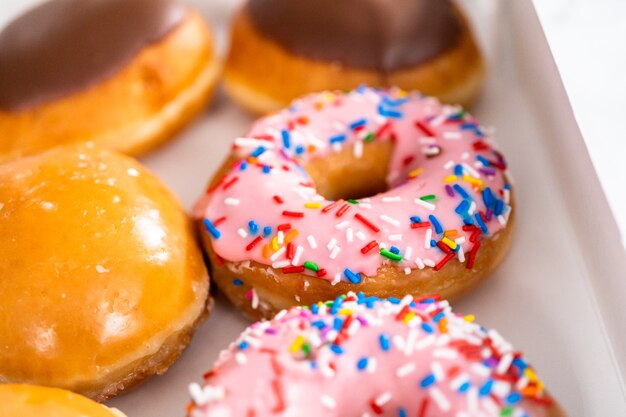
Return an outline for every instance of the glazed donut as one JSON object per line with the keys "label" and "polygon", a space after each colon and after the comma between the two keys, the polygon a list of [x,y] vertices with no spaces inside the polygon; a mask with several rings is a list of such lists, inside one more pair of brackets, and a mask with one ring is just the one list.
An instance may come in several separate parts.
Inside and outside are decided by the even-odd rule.
{"label": "glazed donut", "polygon": [[136,154],[152,148],[170,137],[202,109],[211,95],[218,73],[217,59],[214,55],[212,38],[205,23],[198,13],[174,0],[51,0],[29,11],[8,25],[0,34],[0,158],[33,153],[62,144],[88,140],[127,153]]}
{"label": "glazed donut", "polygon": [[355,290],[382,297],[438,293],[453,300],[480,283],[503,259],[512,240],[512,192],[504,157],[495,149],[493,141],[475,119],[459,107],[442,105],[435,99],[399,90],[377,90],[363,87],[349,93],[323,92],[295,101],[288,109],[257,121],[246,136],[235,141],[233,151],[194,208],[216,284],[238,306],[253,317],[270,317],[280,310],[296,304],[311,304]]}
{"label": "glazed donut", "polygon": [[495,331],[486,329],[474,323],[472,316],[462,317],[453,313],[447,301],[437,301],[433,298],[418,300],[411,297],[385,300],[350,293],[331,302],[314,304],[311,308],[297,307],[281,312],[271,321],[258,322],[247,328],[229,350],[222,353],[213,370],[205,374],[205,385],[190,384],[192,400],[188,409],[188,417],[215,417],[292,415],[297,416],[384,416],[453,417],[469,416],[564,417],[564,413],[546,392],[535,371],[519,353]]}
{"label": "glazed donut", "polygon": [[157,178],[134,160],[112,151],[100,150],[91,145],[79,144],[54,149],[33,156],[15,159],[0,166],[0,295],[0,383],[26,383],[65,388],[97,400],[106,399],[155,374],[161,374],[174,362],[188,343],[196,327],[207,316],[209,278],[189,220],[175,197]]}
{"label": "glazed donut", "polygon": [[61,389],[30,385],[21,385],[1,384],[0,389],[0,408],[3,417],[126,417],[119,410],[99,404],[77,394]]}
{"label": "glazed donut", "polygon": [[257,114],[275,111],[288,105],[293,99],[308,93],[326,90],[342,90],[353,89],[364,83],[376,86],[397,86],[409,90],[419,90],[438,97],[445,102],[468,105],[473,101],[483,82],[485,66],[466,19],[462,12],[449,0],[320,0],[313,2],[306,0],[249,0],[235,17],[231,40],[231,46],[225,68],[225,87],[230,96],[242,106]]}

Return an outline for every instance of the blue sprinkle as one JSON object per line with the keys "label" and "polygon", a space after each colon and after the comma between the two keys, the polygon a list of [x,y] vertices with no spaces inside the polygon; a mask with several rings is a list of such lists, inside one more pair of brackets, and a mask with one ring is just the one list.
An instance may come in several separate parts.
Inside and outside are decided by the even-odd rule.
{"label": "blue sprinkle", "polygon": [[345,136],[347,135],[339,134],[341,135],[337,135],[330,138],[329,141],[331,144],[336,143],[340,143],[345,141],[347,137]]}
{"label": "blue sprinkle", "polygon": [[390,252],[395,253],[393,254],[398,254],[400,253],[400,249],[399,248],[395,246],[391,246],[390,248]]}
{"label": "blue sprinkle", "polygon": [[360,273],[355,273],[350,270],[351,269],[346,268],[344,271],[344,274],[349,281],[354,284],[359,284],[361,281],[361,277]]}
{"label": "blue sprinkle", "polygon": [[483,233],[488,233],[488,229],[486,225],[483,221],[482,216],[481,218],[480,213],[475,213],[474,218],[475,218],[478,225]]}
{"label": "blue sprinkle", "polygon": [[487,187],[482,191],[482,195],[483,201],[484,203],[487,208],[491,208],[495,201],[495,198],[490,188],[491,187]]}
{"label": "blue sprinkle", "polygon": [[398,410],[398,417],[407,417],[407,412],[405,408],[401,407],[399,407]]}
{"label": "blue sprinkle", "polygon": [[434,227],[436,233],[439,234],[443,233],[443,229],[437,218],[433,215],[432,214],[428,216],[430,221]]}
{"label": "blue sprinkle", "polygon": [[317,369],[318,366],[316,361],[311,361],[309,362],[311,369]]}
{"label": "blue sprinkle", "polygon": [[283,144],[285,148],[290,149],[291,145],[290,137],[290,133],[286,130],[282,130],[281,133]]}
{"label": "blue sprinkle", "polygon": [[363,357],[359,359],[357,363],[357,369],[359,370],[365,370],[368,364],[368,359],[365,357]]}
{"label": "blue sprinkle", "polygon": [[271,169],[269,165],[263,165],[262,171],[264,172],[262,173],[269,174]]}
{"label": "blue sprinkle", "polygon": [[453,187],[453,189],[464,199],[472,200],[469,194],[463,189],[463,187],[458,184],[454,184]]}
{"label": "blue sprinkle", "polygon": [[421,325],[422,329],[428,333],[430,334],[434,333],[434,331],[433,327],[429,324],[425,322],[424,321]]}
{"label": "blue sprinkle", "polygon": [[340,308],[343,303],[343,298],[340,296],[334,300],[334,301],[331,308],[331,314],[337,314]]}
{"label": "blue sprinkle", "polygon": [[338,331],[342,329],[343,323],[342,319],[339,317],[335,317],[333,321],[333,328]]}
{"label": "blue sprinkle", "polygon": [[498,216],[501,214],[502,214],[504,206],[504,201],[502,200],[497,200],[494,211],[494,213],[497,217]]}
{"label": "blue sprinkle", "polygon": [[265,226],[263,229],[263,233],[264,237],[265,237],[269,236],[272,232],[272,227],[270,226]]}
{"label": "blue sprinkle", "polygon": [[418,216],[413,216],[409,218],[412,223],[419,223],[421,222],[421,218]]}
{"label": "blue sprinkle", "polygon": [[266,150],[267,149],[263,146],[258,146],[251,154],[251,156],[256,158],[257,157],[264,153]]}
{"label": "blue sprinkle", "polygon": [[317,315],[317,314],[319,310],[318,304],[316,303],[312,305],[311,306],[311,312],[316,315]]}
{"label": "blue sprinkle", "polygon": [[240,165],[239,168],[241,171],[245,171],[247,167],[247,162],[243,161]]}
{"label": "blue sprinkle", "polygon": [[353,122],[349,125],[350,129],[354,130],[355,129],[365,125],[367,122],[367,120],[363,118],[364,119],[360,119]]}
{"label": "blue sprinkle", "polygon": [[[324,329],[322,328],[326,327],[326,323],[322,320],[317,320],[313,322],[312,321],[311,325],[319,329]],[[317,304],[314,304],[315,307],[317,307]]]}
{"label": "blue sprinkle", "polygon": [[244,350],[248,347],[248,343],[246,341],[242,341],[241,343],[240,341],[239,348],[240,350]]}
{"label": "blue sprinkle", "polygon": [[527,367],[527,365],[525,361],[520,358],[515,358],[512,363],[520,369],[520,371],[524,371]]}
{"label": "blue sprinkle", "polygon": [[441,319],[445,317],[445,313],[443,312],[441,312],[439,313],[433,317],[433,321],[436,323],[438,323]]}
{"label": "blue sprinkle", "polygon": [[406,103],[408,100],[408,98],[399,98],[395,100],[393,100],[387,96],[383,96],[383,103],[390,106],[395,107],[399,106]]}
{"label": "blue sprinkle", "polygon": [[422,388],[426,388],[430,386],[435,383],[435,376],[432,374],[430,374],[424,378],[420,383],[420,385]]}
{"label": "blue sprinkle", "polygon": [[334,354],[340,355],[344,353],[344,349],[341,346],[333,344],[330,348],[332,352],[336,353]]}
{"label": "blue sprinkle", "polygon": [[381,333],[379,337],[379,341],[381,349],[384,351],[388,351],[390,348],[390,339],[388,335],[384,333]]}
{"label": "blue sprinkle", "polygon": [[382,105],[380,105],[378,109],[379,114],[385,117],[394,118],[401,118],[403,117],[403,113],[395,110],[387,109]]}
{"label": "blue sprinkle", "polygon": [[510,184],[505,184],[504,187],[504,189],[510,190],[511,188]]}
{"label": "blue sprinkle", "polygon": [[248,225],[249,229],[252,234],[256,234],[258,232],[259,228],[259,226],[252,220],[251,219],[248,223]]}
{"label": "blue sprinkle", "polygon": [[388,300],[390,303],[395,304],[400,304],[401,300],[397,298],[393,297],[389,297]]}
{"label": "blue sprinkle", "polygon": [[471,384],[469,381],[465,381],[458,389],[458,392],[463,393],[467,391],[468,391],[471,386]]}
{"label": "blue sprinkle", "polygon": [[207,217],[203,220],[206,230],[212,235],[214,239],[219,239],[221,235],[221,234],[213,224]]}
{"label": "blue sprinkle", "polygon": [[302,145],[297,145],[295,151],[297,155],[300,155],[304,153],[305,149],[306,148]]}
{"label": "blue sprinkle", "polygon": [[434,298],[425,298],[427,299],[420,300],[420,304],[432,304],[436,302],[436,299]]}
{"label": "blue sprinkle", "polygon": [[432,239],[430,243],[431,247],[435,247],[437,242],[435,241],[437,240]]}
{"label": "blue sprinkle", "polygon": [[507,402],[510,404],[514,404],[518,403],[521,399],[521,395],[519,393],[515,392],[512,393],[507,396]]}
{"label": "blue sprinkle", "polygon": [[458,164],[454,166],[454,175],[459,176],[463,176],[463,169],[462,165]]}
{"label": "blue sprinkle", "polygon": [[483,396],[487,396],[491,393],[494,381],[491,379],[490,379],[480,388],[479,393],[479,395],[485,397]]}
{"label": "blue sprinkle", "polygon": [[474,225],[474,222],[471,217],[464,217],[463,220],[464,225]]}
{"label": "blue sprinkle", "polygon": [[462,200],[460,204],[455,208],[455,212],[460,215],[466,214],[470,206],[469,202],[466,200]]}
{"label": "blue sprinkle", "polygon": [[233,285],[235,286],[239,286],[243,285],[243,281],[239,279],[237,279],[237,278],[233,280]]}
{"label": "blue sprinkle", "polygon": [[484,157],[480,155],[477,155],[476,157],[478,161],[480,161],[483,165],[487,167],[491,166],[491,162]]}

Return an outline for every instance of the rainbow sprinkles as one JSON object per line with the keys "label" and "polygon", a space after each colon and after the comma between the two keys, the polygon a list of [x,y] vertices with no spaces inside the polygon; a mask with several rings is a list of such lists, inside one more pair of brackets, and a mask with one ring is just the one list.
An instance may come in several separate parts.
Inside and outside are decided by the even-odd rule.
{"label": "rainbow sprinkles", "polygon": [[[374,276],[382,265],[393,265],[409,274],[414,269],[434,268],[437,272],[451,262],[459,262],[472,269],[483,237],[495,235],[506,226],[511,212],[511,185],[506,162],[483,127],[470,115],[458,107],[440,104],[436,99],[395,89],[383,90],[362,87],[347,93],[326,92],[310,95],[294,102],[290,108],[257,121],[246,136],[235,140],[232,150],[239,158],[227,174],[211,188],[198,204],[196,215],[202,218],[215,253],[222,259],[232,262],[255,261],[286,273],[302,273],[334,282],[345,281],[358,284],[367,276]],[[329,201],[319,194],[303,167],[310,161],[350,147],[356,158],[360,158],[368,142],[393,141],[394,146],[387,176],[388,191],[363,199]]]}

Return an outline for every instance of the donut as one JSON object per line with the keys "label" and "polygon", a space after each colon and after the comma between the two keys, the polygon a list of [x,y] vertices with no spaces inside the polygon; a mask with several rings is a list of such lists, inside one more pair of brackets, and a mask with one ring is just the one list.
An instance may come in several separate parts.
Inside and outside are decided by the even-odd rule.
{"label": "donut", "polygon": [[210,97],[218,74],[218,64],[214,54],[212,37],[206,24],[197,12],[176,0],[51,0],[34,8],[12,22],[0,34],[0,159],[35,153],[59,145],[81,141],[92,141],[102,146],[131,154],[145,152],[169,138],[199,113]]}
{"label": "donut", "polygon": [[195,329],[209,313],[209,279],[191,222],[172,193],[153,175],[132,158],[88,144],[76,144],[52,149],[36,155],[15,159],[0,165],[0,295],[0,382],[52,386],[70,390],[99,401],[115,395],[155,374],[162,374],[178,357],[189,341]]}
{"label": "donut", "polygon": [[4,417],[126,417],[119,410],[106,407],[77,394],[62,389],[30,385],[23,385],[1,384],[0,389],[0,408]]}
{"label": "donut", "polygon": [[552,417],[566,416],[545,389],[534,369],[498,332],[486,329],[473,322],[473,317],[454,314],[447,302],[431,298],[415,299],[408,295],[400,299],[385,299],[349,293],[332,301],[283,311],[270,321],[258,322],[248,327],[228,350],[223,352],[212,370],[206,373],[203,386],[194,383],[189,386],[192,400],[188,408],[188,417],[275,416],[385,416],[452,417],[471,416]]}
{"label": "donut", "polygon": [[464,14],[450,0],[320,0],[313,2],[305,0],[248,0],[235,17],[231,37],[231,45],[224,69],[225,88],[233,100],[254,113],[265,113],[279,110],[294,99],[308,93],[326,90],[346,90],[355,88],[364,83],[384,87],[397,86],[409,90],[419,90],[438,97],[445,102],[468,105],[474,100],[483,82],[485,65]]}
{"label": "donut", "polygon": [[439,293],[446,299],[456,299],[474,287],[494,270],[507,253],[513,234],[513,192],[505,161],[486,129],[460,107],[441,104],[435,99],[397,89],[381,90],[363,87],[348,93],[328,92],[312,94],[294,102],[288,109],[258,120],[244,137],[235,139],[232,152],[195,206],[194,214],[212,267],[212,277],[219,288],[238,306],[254,318],[270,318],[280,310],[299,304],[312,304],[355,290],[381,297]]}

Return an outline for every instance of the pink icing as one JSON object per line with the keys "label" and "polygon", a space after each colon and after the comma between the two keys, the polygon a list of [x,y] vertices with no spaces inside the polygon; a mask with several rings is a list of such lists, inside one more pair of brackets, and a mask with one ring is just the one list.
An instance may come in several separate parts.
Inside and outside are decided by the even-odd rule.
{"label": "pink icing", "polygon": [[203,386],[191,384],[190,417],[338,416],[407,416],[416,417],[545,416],[552,402],[530,365],[496,332],[472,323],[473,318],[454,315],[447,302],[430,300],[415,302],[409,295],[402,300],[381,300],[351,293],[330,303],[316,305],[309,309],[298,307],[280,313],[272,321],[258,322],[246,329],[228,351],[223,352],[213,370],[206,374]]}
{"label": "pink icing", "polygon": [[[242,158],[222,180],[199,201],[195,211],[219,237],[212,240],[213,249],[220,257],[233,262],[252,260],[290,272],[300,272],[306,260],[325,270],[317,275],[336,282],[344,278],[358,283],[361,274],[373,276],[382,265],[390,263],[406,270],[427,267],[443,268],[446,262],[464,262],[470,269],[481,238],[493,235],[506,226],[510,211],[510,187],[506,178],[506,163],[491,139],[471,116],[457,107],[440,104],[436,99],[397,90],[384,91],[364,87],[345,94],[328,92],[310,95],[296,101],[287,109],[257,121],[246,136],[235,141],[234,152]],[[322,157],[350,145],[357,156],[363,143],[373,138],[378,141],[395,140],[388,178],[389,191],[350,204],[343,201],[324,211],[331,203],[318,193],[300,166],[312,158]],[[454,231],[447,239],[433,227],[432,214],[442,226],[441,232]],[[390,249],[403,258],[394,260],[379,253],[381,248]],[[299,233],[290,240],[292,248],[283,239],[296,228]],[[289,223],[292,229],[280,233],[276,227]],[[376,241],[365,255],[361,250],[371,241]],[[271,227],[271,232],[264,237],[264,227]],[[306,273],[316,275],[315,269],[307,268]],[[484,222],[484,231],[480,227],[477,216]],[[418,216],[422,227],[411,225],[417,221]],[[298,213],[295,218],[284,211]],[[426,200],[434,195],[436,200]]]}

